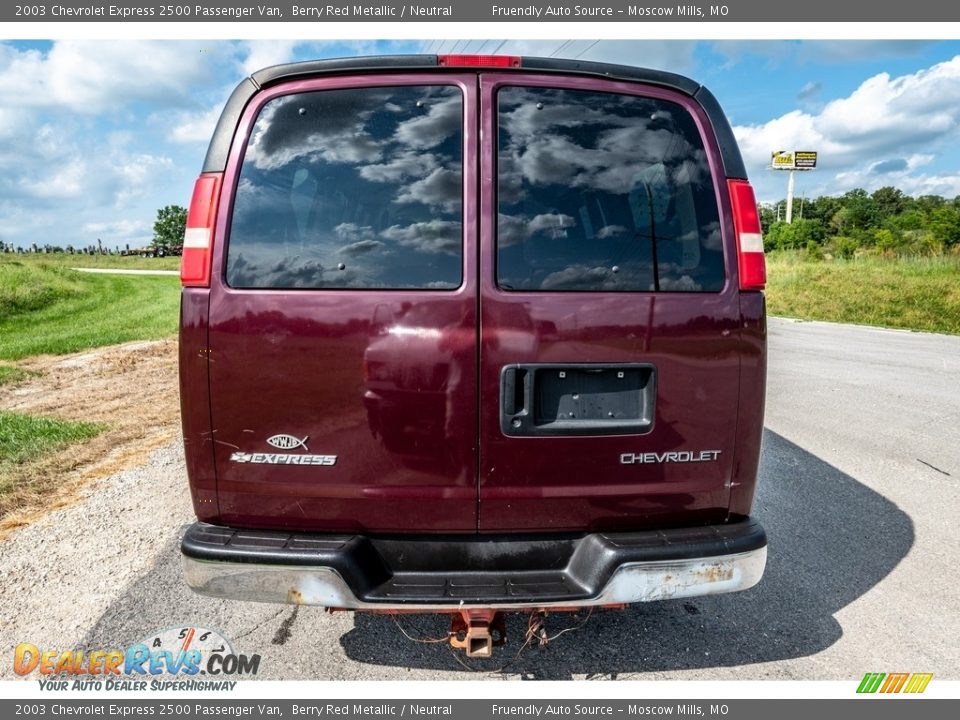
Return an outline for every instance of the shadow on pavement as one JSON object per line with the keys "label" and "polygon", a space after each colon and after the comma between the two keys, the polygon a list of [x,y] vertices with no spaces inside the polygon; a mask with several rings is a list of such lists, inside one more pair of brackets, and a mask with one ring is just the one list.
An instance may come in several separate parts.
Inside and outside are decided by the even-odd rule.
{"label": "shadow on pavement", "polygon": [[[546,647],[528,649],[503,671],[529,679],[568,679],[576,675],[615,677],[630,673],[745,665],[812,655],[834,644],[843,633],[833,615],[882,581],[909,551],[915,539],[911,519],[889,500],[772,431],[765,430],[759,489],[754,512],[766,528],[770,542],[766,574],[758,586],[742,593],[638,605],[623,611],[596,611],[583,628],[565,635]],[[443,669],[462,669],[445,645],[415,645],[396,631],[391,635],[379,626],[395,624],[392,618],[356,614],[355,627],[340,639],[347,656],[359,662]],[[476,669],[495,670],[513,659],[526,631],[526,618],[518,615],[508,618],[508,637],[512,642],[486,661],[461,658]],[[449,625],[442,619],[419,616],[401,620],[411,637],[442,636]],[[548,617],[548,632],[553,633],[577,623],[578,616],[559,615]],[[396,638],[385,646],[383,638]],[[376,646],[367,640],[376,636]]]}
{"label": "shadow on pavement", "polygon": [[[323,642],[336,642],[338,625],[345,628],[350,616],[324,614],[321,608],[296,608],[216,600],[193,595],[182,581],[177,540],[172,538],[152,568],[111,603],[83,640],[87,647],[115,647],[119,641],[131,643],[157,629],[188,621],[225,631],[240,651],[264,653],[263,667],[269,679],[327,679],[396,676],[395,668],[462,672],[460,661],[477,670],[501,672],[526,679],[569,679],[576,676],[613,678],[645,672],[737,666],[809,656],[833,645],[843,633],[833,615],[880,583],[909,551],[915,538],[911,518],[880,494],[767,429],[755,513],[768,532],[769,552],[766,574],[758,586],[744,593],[637,605],[623,611],[595,611],[583,629],[568,633],[544,648],[530,647],[514,661],[526,628],[526,616],[508,616],[508,645],[484,662],[453,655],[446,643],[418,644],[404,638],[391,616],[354,615],[353,627],[338,637],[343,653],[363,669],[337,658],[337,647],[323,649]],[[398,619],[410,636],[425,638],[442,637],[450,626],[446,617],[406,616]],[[557,614],[546,619],[551,635],[578,622],[584,615]],[[321,652],[329,659],[322,671],[297,660],[305,652]],[[744,671],[744,680],[763,676]]]}

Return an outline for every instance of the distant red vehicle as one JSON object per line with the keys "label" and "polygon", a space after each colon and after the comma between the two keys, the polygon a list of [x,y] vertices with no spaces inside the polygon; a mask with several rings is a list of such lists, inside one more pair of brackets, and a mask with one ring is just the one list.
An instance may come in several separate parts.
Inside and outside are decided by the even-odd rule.
{"label": "distant red vehicle", "polygon": [[190,487],[198,520],[182,538],[186,581],[199,593],[235,599],[315,604],[341,610],[445,612],[454,616],[454,642],[476,655],[487,655],[502,631],[499,612],[610,606],[747,589],[760,580],[767,556],[765,531],[751,515],[763,421],[766,356],[763,250],[756,204],[729,124],[709,90],[679,75],[628,67],[527,57],[401,56],[311,62],[267,68],[240,83],[225,107],[193,194],[184,245],[180,357],[183,430]]}

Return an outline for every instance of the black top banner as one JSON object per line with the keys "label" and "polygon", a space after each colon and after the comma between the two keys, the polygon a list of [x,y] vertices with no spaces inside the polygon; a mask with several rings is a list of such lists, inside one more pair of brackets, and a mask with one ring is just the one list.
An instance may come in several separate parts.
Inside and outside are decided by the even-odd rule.
{"label": "black top banner", "polygon": [[952,22],[960,20],[960,3],[946,3],[941,0],[874,0],[868,3],[839,3],[834,0],[806,0],[802,3],[774,3],[769,0],[729,0],[725,2],[686,4],[658,1],[632,2],[597,0],[590,2],[548,2],[453,0],[438,3],[385,1],[320,2],[276,0],[247,1],[205,0],[171,4],[136,1],[35,0],[28,3],[0,6],[0,22],[296,22],[319,23],[354,22],[489,22],[494,21],[563,22],[620,22],[639,23],[662,22],[851,22]]}

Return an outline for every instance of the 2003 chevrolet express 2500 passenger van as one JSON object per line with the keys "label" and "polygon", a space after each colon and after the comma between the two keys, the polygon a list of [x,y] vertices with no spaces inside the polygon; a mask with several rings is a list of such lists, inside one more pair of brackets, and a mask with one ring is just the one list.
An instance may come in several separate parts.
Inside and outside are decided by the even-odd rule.
{"label": "2003 chevrolet express 2500 passenger van", "polygon": [[605,64],[507,56],[398,56],[309,62],[267,68],[242,81],[225,106],[192,197],[183,252],[180,360],[183,428],[189,483],[198,520],[181,539],[186,581],[196,592],[220,597],[368,611],[448,613],[453,617],[452,643],[484,656],[502,633],[501,612],[571,610],[742,590],[758,582],[765,566],[766,534],[750,515],[760,452],[766,363],[763,250],[756,204],[729,124],[709,90],[675,74]]}

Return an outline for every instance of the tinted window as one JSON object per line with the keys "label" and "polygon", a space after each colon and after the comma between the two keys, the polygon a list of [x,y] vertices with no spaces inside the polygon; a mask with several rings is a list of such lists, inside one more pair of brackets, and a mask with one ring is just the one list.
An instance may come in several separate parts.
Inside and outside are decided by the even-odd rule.
{"label": "tinted window", "polygon": [[460,286],[462,262],[461,192],[462,134],[462,100],[460,90],[452,86],[400,87],[318,91],[275,98],[262,108],[247,145],[237,187],[229,241],[226,275],[229,286],[244,288],[403,288],[448,289]]}
{"label": "tinted window", "polygon": [[724,271],[719,219],[707,156],[692,116],[677,104],[651,98],[561,89],[512,87],[501,89],[498,95],[498,283],[504,289],[574,291],[718,291],[724,284]]}

